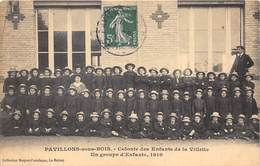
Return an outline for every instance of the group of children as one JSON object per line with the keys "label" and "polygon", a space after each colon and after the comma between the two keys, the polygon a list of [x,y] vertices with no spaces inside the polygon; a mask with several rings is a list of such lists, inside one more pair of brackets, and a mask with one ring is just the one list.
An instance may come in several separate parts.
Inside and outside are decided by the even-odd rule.
{"label": "group of children", "polygon": [[67,135],[90,136],[134,138],[169,139],[195,139],[226,138],[259,139],[259,119],[256,101],[253,96],[255,86],[252,80],[253,76],[248,73],[241,79],[236,72],[229,75],[220,72],[217,76],[214,72],[197,72],[193,77],[192,70],[188,68],[183,71],[177,69],[171,74],[167,68],[162,68],[158,71],[155,67],[148,70],[144,67],[138,67],[135,72],[135,64],[130,63],[125,65],[126,72],[119,66],[102,68],[76,66],[73,72],[70,68],[55,69],[53,76],[51,70],[47,68],[42,71],[34,68],[29,71],[25,70],[17,71],[13,69],[7,72],[9,77],[5,79],[3,88],[5,96],[1,103],[2,114],[1,127],[4,135]]}

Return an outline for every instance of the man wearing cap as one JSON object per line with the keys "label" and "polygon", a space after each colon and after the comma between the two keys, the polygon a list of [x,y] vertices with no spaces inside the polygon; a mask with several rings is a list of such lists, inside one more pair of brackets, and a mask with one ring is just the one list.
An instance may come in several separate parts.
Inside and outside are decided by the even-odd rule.
{"label": "man wearing cap", "polygon": [[241,79],[242,77],[243,79],[244,74],[249,71],[247,70],[254,65],[254,63],[252,59],[251,59],[249,55],[245,54],[245,48],[242,46],[237,46],[238,52],[237,52],[235,60],[231,69],[230,73],[237,72]]}
{"label": "man wearing cap", "polygon": [[123,77],[124,75],[124,81],[125,89],[131,88],[135,88],[135,82],[137,74],[133,71],[135,67],[135,65],[131,63],[129,63],[125,65],[125,69],[128,71],[124,72]]}
{"label": "man wearing cap", "polygon": [[112,70],[113,70],[112,81],[112,88],[115,94],[120,90],[123,90],[125,86],[124,85],[125,81],[124,83],[124,78],[121,74],[122,72],[122,68],[119,66],[114,66]]}
{"label": "man wearing cap", "polygon": [[16,87],[18,84],[16,76],[17,70],[14,68],[10,68],[10,70],[6,73],[8,73],[8,77],[6,78],[5,78],[3,86],[3,92],[6,93],[9,86],[12,85],[16,88]]}

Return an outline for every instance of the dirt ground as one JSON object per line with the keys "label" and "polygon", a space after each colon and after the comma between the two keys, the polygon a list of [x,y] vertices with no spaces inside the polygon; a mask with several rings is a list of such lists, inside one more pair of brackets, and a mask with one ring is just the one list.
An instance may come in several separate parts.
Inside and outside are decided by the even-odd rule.
{"label": "dirt ground", "polygon": [[162,166],[166,165],[177,166],[193,165],[206,166],[260,166],[260,144],[256,141],[234,140],[188,140],[184,141],[166,140],[131,139],[111,138],[78,137],[74,136],[62,137],[28,137],[24,136],[14,137],[4,137],[0,136],[0,166],[25,165],[36,166],[45,165],[58,165],[81,166],[81,165],[92,166],[100,165],[105,166],[129,166],[144,165],[149,166],[158,165]]}

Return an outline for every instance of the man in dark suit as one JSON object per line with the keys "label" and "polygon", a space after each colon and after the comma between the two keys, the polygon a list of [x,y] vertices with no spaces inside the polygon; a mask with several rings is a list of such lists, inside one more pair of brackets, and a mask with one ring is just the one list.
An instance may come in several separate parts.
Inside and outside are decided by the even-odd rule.
{"label": "man in dark suit", "polygon": [[245,48],[242,46],[237,46],[238,52],[237,52],[235,61],[231,69],[231,73],[235,72],[233,71],[237,72],[241,79],[242,77],[243,79],[243,75],[244,76],[247,71],[248,73],[248,69],[254,65],[254,63],[250,57],[249,55],[245,54]]}

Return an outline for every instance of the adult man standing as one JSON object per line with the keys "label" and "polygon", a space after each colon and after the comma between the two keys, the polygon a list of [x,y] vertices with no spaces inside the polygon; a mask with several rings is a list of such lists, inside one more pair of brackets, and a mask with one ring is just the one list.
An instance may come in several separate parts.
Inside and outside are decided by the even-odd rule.
{"label": "adult man standing", "polygon": [[238,53],[237,51],[235,61],[231,69],[231,73],[236,72],[237,72],[241,79],[245,74],[247,71],[248,73],[248,69],[254,65],[254,63],[250,57],[249,55],[245,54],[245,48],[242,46],[237,46]]}

